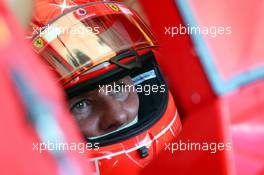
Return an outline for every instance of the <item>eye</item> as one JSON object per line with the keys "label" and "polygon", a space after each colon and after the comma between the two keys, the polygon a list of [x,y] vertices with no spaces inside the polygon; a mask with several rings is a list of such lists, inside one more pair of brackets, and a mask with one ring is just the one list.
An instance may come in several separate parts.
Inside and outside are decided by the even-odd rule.
{"label": "eye", "polygon": [[84,99],[84,100],[79,101],[73,105],[72,109],[71,107],[71,111],[79,120],[78,115],[83,115],[88,116],[91,112],[91,104],[89,100]]}

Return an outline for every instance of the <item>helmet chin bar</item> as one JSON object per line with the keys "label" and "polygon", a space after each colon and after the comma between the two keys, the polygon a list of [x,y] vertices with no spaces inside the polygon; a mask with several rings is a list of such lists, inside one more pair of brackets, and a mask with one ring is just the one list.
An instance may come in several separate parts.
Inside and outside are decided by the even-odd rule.
{"label": "helmet chin bar", "polygon": [[94,140],[95,139],[102,138],[106,136],[117,132],[127,128],[137,123],[138,121],[138,116],[137,116],[133,119],[134,120],[129,123],[125,124],[117,129],[113,131],[109,132],[105,134],[93,137],[87,137],[87,139]]}

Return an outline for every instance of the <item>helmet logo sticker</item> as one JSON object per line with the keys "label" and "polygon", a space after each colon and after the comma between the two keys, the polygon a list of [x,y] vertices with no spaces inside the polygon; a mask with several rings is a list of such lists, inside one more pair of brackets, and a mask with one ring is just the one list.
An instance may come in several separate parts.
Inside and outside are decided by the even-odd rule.
{"label": "helmet logo sticker", "polygon": [[116,11],[119,11],[120,10],[118,6],[114,4],[108,4],[108,8],[109,6],[112,10]]}
{"label": "helmet logo sticker", "polygon": [[44,41],[40,38],[36,39],[34,42],[34,46],[38,48],[43,48],[44,46]]}
{"label": "helmet logo sticker", "polygon": [[80,16],[84,16],[88,13],[87,12],[85,9],[81,8],[77,10],[77,14]]}

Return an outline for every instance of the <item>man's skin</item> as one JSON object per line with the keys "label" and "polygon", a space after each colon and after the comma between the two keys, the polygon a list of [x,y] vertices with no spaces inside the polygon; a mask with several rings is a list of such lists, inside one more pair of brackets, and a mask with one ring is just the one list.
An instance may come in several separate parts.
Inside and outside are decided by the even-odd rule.
{"label": "man's skin", "polygon": [[[117,129],[120,127],[130,123],[130,122],[134,120],[138,113],[139,105],[139,101],[137,92],[130,89],[125,88],[122,90],[115,93],[114,92],[106,93],[106,85],[103,92],[98,89],[94,90],[73,98],[69,100],[71,111],[79,123],[80,127],[82,131],[85,136],[90,137],[99,136],[107,133]],[[125,85],[133,86],[132,79],[128,76],[115,82],[115,83],[121,86],[125,87]],[[113,82],[112,84],[108,84],[113,87]]]}
{"label": "man's skin", "polygon": [[6,0],[6,2],[8,6],[13,12],[21,24],[25,27],[28,25],[31,18],[33,6],[33,0]]}

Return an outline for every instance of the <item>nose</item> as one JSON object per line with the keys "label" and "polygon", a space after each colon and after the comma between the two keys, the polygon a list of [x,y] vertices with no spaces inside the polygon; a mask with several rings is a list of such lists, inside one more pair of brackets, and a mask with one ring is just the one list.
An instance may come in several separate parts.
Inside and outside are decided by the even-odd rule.
{"label": "nose", "polygon": [[104,109],[102,117],[100,119],[100,129],[106,131],[111,131],[116,129],[122,125],[128,122],[129,119],[127,111],[123,108],[121,103],[113,99],[107,99],[104,104],[105,105],[103,111]]}

